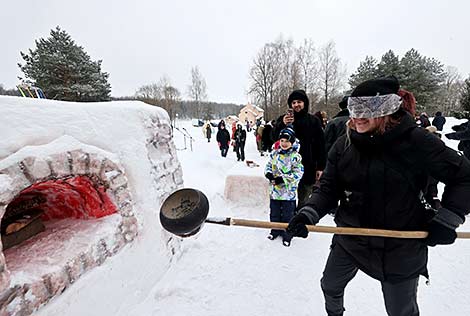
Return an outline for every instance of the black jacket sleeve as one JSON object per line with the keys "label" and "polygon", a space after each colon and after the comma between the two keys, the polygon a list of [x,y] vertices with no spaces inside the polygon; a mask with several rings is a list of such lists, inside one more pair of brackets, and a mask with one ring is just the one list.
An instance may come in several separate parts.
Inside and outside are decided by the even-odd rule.
{"label": "black jacket sleeve", "polygon": [[442,206],[458,215],[463,219],[470,211],[470,199],[468,199],[470,192],[470,163],[465,157],[460,155],[455,151],[449,148],[437,137],[420,129],[416,129],[413,136],[414,145],[420,147],[421,159],[426,169],[433,178],[445,184],[444,191],[442,197]]}

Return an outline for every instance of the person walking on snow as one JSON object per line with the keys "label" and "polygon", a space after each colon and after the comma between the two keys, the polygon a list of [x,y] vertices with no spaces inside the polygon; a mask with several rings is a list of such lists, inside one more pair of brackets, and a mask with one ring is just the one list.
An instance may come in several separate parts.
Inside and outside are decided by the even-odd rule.
{"label": "person walking on snow", "polygon": [[[329,256],[321,280],[327,314],[331,316],[344,315],[344,289],[359,270],[381,282],[386,311],[389,316],[419,315],[417,300],[418,279],[420,275],[427,277],[428,246],[451,244],[456,240],[456,228],[463,223],[470,209],[470,162],[423,128],[419,128],[410,114],[401,108],[402,98],[398,95],[399,83],[395,76],[365,81],[356,87],[347,101],[351,119],[348,123],[347,133],[338,139],[329,152],[327,164],[320,181],[320,186],[289,223],[287,230],[291,235],[305,238],[309,235],[305,225],[314,225],[340,202],[335,214],[335,221],[338,227],[372,228],[407,231],[418,230],[428,230],[427,239],[408,239],[339,235],[334,235]],[[425,207],[420,198],[429,175],[445,184],[440,208],[435,211]]]}
{"label": "person walking on snow", "polygon": [[[270,191],[270,221],[275,222],[281,222],[288,223],[292,217],[296,207],[297,187],[303,174],[303,166],[301,162],[301,157],[297,150],[299,146],[296,140],[294,131],[290,128],[286,128],[280,132],[279,140],[280,142],[280,148],[273,151],[270,155],[270,159],[267,163],[265,169],[265,176],[271,182]],[[290,246],[292,236],[284,231],[272,229],[267,239],[273,240],[282,234],[283,246]]]}
{"label": "person walking on snow", "polygon": [[207,123],[206,127],[205,128],[205,135],[208,141],[209,142],[210,142],[212,131],[210,123],[211,122]]}
{"label": "person walking on snow", "polygon": [[235,130],[234,137],[235,145],[235,149],[237,156],[237,160],[240,161],[244,161],[245,159],[245,155],[244,150],[246,139],[246,131],[243,129],[241,124],[237,124],[237,129]]}
{"label": "person walking on snow", "polygon": [[219,124],[219,131],[217,132],[216,139],[218,143],[219,148],[221,152],[221,157],[226,157],[229,148],[230,142],[230,135],[226,128],[225,129],[225,124],[221,124],[220,126]]}

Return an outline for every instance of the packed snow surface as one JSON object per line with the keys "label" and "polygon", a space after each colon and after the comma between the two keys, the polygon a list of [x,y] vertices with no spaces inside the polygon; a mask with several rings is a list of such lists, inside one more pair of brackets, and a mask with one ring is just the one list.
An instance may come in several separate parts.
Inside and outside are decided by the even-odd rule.
{"label": "packed snow surface", "polygon": [[[144,299],[140,305],[123,308],[122,315],[185,316],[226,316],[285,315],[308,316],[325,314],[323,297],[320,287],[320,280],[328,254],[332,235],[327,234],[311,233],[307,239],[294,238],[290,248],[284,247],[280,239],[271,241],[266,238],[269,230],[240,227],[230,227],[206,224],[197,236],[185,239],[183,243],[183,253],[161,280]],[[221,158],[214,137],[208,143],[200,128],[193,127],[187,122],[177,122],[177,126],[184,126],[195,139],[192,150],[179,150],[178,154],[183,170],[185,186],[199,189],[208,196],[210,203],[209,216],[269,220],[269,200],[227,202],[223,197],[225,177],[235,175],[263,176],[263,169],[267,159],[257,152],[253,133],[248,133],[246,149],[246,159],[255,161],[260,167],[250,168],[238,161],[231,148],[227,158]],[[454,245],[429,248],[429,260],[430,284],[426,285],[425,279],[421,277],[418,292],[420,311],[422,315],[452,315],[459,316],[470,315],[470,302],[468,296],[470,292],[470,240],[457,240]],[[386,315],[384,307],[380,283],[359,272],[346,288],[345,299],[346,315]],[[464,121],[448,118],[443,132],[451,132],[451,126]],[[175,141],[177,148],[183,148],[183,136],[175,129]],[[327,215],[319,224],[335,226],[332,217]],[[449,146],[456,149],[458,142],[442,138]],[[459,231],[470,231],[470,221],[466,221]]]}

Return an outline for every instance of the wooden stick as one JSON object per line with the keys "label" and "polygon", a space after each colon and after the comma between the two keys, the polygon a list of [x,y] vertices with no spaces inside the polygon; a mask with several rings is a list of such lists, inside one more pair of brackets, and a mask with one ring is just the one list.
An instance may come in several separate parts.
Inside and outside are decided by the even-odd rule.
{"label": "wooden stick", "polygon": [[[309,232],[330,233],[344,235],[370,236],[381,237],[401,238],[422,239],[427,238],[428,232],[424,231],[402,231],[379,229],[358,228],[344,227],[336,227],[313,225],[306,225]],[[227,218],[224,222],[234,226],[241,226],[259,228],[276,229],[285,230],[289,224],[285,223],[273,222],[250,220],[231,218]],[[457,238],[470,239],[470,232],[457,232]]]}

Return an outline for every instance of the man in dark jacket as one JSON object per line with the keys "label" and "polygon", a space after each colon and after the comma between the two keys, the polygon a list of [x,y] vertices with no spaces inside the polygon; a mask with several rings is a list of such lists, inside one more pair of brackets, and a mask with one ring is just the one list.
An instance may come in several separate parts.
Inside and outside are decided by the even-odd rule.
{"label": "man in dark jacket", "polygon": [[346,123],[349,119],[349,112],[347,108],[347,102],[349,96],[344,96],[339,105],[341,111],[328,122],[325,131],[325,144],[326,152],[328,153],[332,146],[339,137],[345,134],[346,130]]}
{"label": "man in dark jacket", "polygon": [[299,140],[300,144],[300,148],[299,152],[302,158],[302,163],[304,167],[304,173],[298,187],[298,204],[301,205],[306,201],[312,192],[316,181],[319,179],[326,163],[326,158],[324,134],[320,120],[308,112],[309,108],[309,100],[304,90],[295,90],[288,96],[288,105],[290,110],[287,114],[280,116],[277,120],[273,131],[272,138],[277,140],[280,131],[287,127],[287,125],[292,125],[296,136]]}
{"label": "man in dark jacket", "polygon": [[432,121],[432,125],[436,127],[438,131],[442,131],[443,129],[443,127],[446,121],[445,117],[441,114],[443,113],[439,111],[437,111],[433,120]]}
{"label": "man in dark jacket", "polygon": [[[348,103],[351,119],[350,133],[340,137],[329,152],[327,165],[321,179],[320,187],[290,221],[287,231],[293,236],[308,237],[306,224],[315,225],[324,215],[340,201],[334,218],[338,227],[371,228],[406,231],[427,230],[428,234],[425,240],[341,235],[334,235],[332,244],[321,282],[328,315],[344,315],[343,299],[345,287],[359,270],[381,282],[387,315],[419,315],[417,300],[418,279],[420,275],[427,276],[428,245],[451,244],[456,240],[456,228],[463,223],[470,208],[470,162],[447,146],[439,139],[416,125],[411,115],[400,108],[402,100],[397,94],[400,85],[394,76],[366,81],[357,86],[351,95]],[[421,193],[425,188],[429,175],[445,184],[441,205],[437,212],[427,212],[420,200]]]}
{"label": "man in dark jacket", "polygon": [[221,154],[222,157],[226,157],[229,148],[230,140],[230,135],[226,128],[225,129],[225,124],[219,124],[219,130],[216,135],[216,137]]}
{"label": "man in dark jacket", "polygon": [[235,145],[235,149],[237,156],[237,160],[240,161],[244,161],[245,159],[245,155],[244,150],[246,139],[246,131],[243,129],[241,124],[237,124],[237,128],[235,131],[234,135]]}

